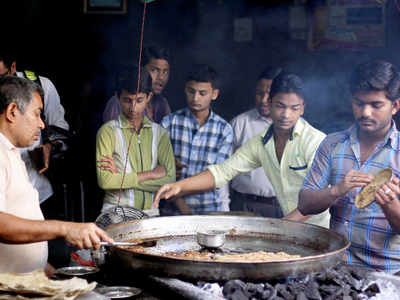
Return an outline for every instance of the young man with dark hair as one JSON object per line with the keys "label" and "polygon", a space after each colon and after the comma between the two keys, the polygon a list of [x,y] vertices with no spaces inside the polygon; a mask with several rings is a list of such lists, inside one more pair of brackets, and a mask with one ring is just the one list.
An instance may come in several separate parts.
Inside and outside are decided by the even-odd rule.
{"label": "young man with dark hair", "polygon": [[294,74],[281,73],[273,81],[270,92],[270,115],[273,123],[265,128],[263,133],[252,138],[235,152],[230,158],[218,165],[209,166],[207,170],[193,177],[182,180],[175,183],[164,185],[158,192],[155,199],[156,203],[162,198],[167,199],[173,196],[182,195],[213,189],[226,183],[238,174],[247,172],[262,166],[275,191],[284,216],[291,220],[302,221],[328,227],[329,221],[328,211],[313,217],[301,215],[297,208],[299,191],[307,171],[310,167],[315,153],[321,141],[325,138],[325,134],[314,128],[301,118],[304,112],[304,93],[302,80]]}
{"label": "young man with dark hair", "polygon": [[20,152],[18,148],[31,146],[40,136],[40,132],[45,126],[41,118],[43,91],[38,85],[26,79],[12,76],[0,77],[0,242],[0,273],[14,272],[18,273],[29,272],[39,269],[45,270],[49,276],[55,270],[47,263],[48,253],[47,241],[58,238],[63,238],[68,242],[80,248],[100,248],[100,241],[113,242],[111,238],[102,230],[92,223],[78,223],[49,220],[45,221],[39,204],[38,192],[29,181],[25,165],[21,158]]}
{"label": "young man with dark hair", "polygon": [[132,69],[131,73],[127,75],[125,79],[120,81],[117,91],[122,113],[115,119],[104,124],[98,131],[96,144],[97,174],[98,184],[105,192],[102,212],[117,205],[128,206],[140,209],[151,215],[158,215],[158,209],[153,208],[153,193],[163,184],[175,181],[175,166],[171,143],[167,131],[157,124],[149,120],[144,114],[145,109],[152,96],[152,78],[144,68],[140,73],[140,81],[138,81],[138,69]]}
{"label": "young man with dark hair", "polygon": [[[232,179],[230,196],[231,200],[230,206],[230,210],[235,211],[249,211],[259,216],[270,217],[281,217],[282,213],[273,188],[261,167],[250,172],[238,175]],[[269,93],[273,79],[282,72],[282,68],[268,67],[258,76],[255,91],[255,108],[245,112],[234,118],[231,122],[234,134],[233,151],[239,148],[251,138],[256,135],[260,134],[265,130],[266,126],[271,124],[269,101]]]}
{"label": "young man with dark hair", "polygon": [[[391,63],[383,61],[371,61],[360,65],[353,71],[350,82],[350,87],[355,124],[347,130],[331,134],[321,143],[314,160],[313,164],[306,177],[300,193],[299,210],[304,214],[316,214],[325,211],[329,208],[331,216],[330,228],[342,234],[350,240],[351,246],[346,252],[344,259],[346,263],[392,272],[400,271],[400,203],[399,199],[400,189],[399,185],[400,167],[400,135],[392,119],[400,107],[400,73]],[[362,209],[355,208],[355,198],[362,188],[373,180],[374,174],[387,167],[391,168],[394,174],[393,178],[379,187],[375,194],[375,202]]]}
{"label": "young man with dark hair", "polygon": [[[171,112],[170,107],[165,96],[162,93],[168,83],[170,71],[170,54],[168,49],[156,46],[150,46],[143,49],[143,55],[142,64],[152,78],[152,91],[153,95],[147,105],[145,110],[145,114],[152,122],[160,123],[161,119]],[[105,122],[114,119],[120,115],[121,111],[117,95],[114,95],[107,103],[103,115],[103,121]],[[118,72],[117,78],[117,82],[125,76],[126,67]]]}
{"label": "young man with dark hair", "polygon": [[[187,178],[205,170],[208,165],[220,163],[230,156],[233,136],[231,125],[211,110],[211,103],[217,99],[219,92],[217,81],[217,73],[213,68],[207,65],[195,65],[187,77],[184,90],[186,95],[187,107],[167,116],[162,120],[161,124],[168,132],[173,146],[176,162],[178,179]],[[161,214],[198,214],[215,211],[229,211],[229,192],[227,184],[222,188],[187,196],[182,198],[178,197],[161,209]]]}

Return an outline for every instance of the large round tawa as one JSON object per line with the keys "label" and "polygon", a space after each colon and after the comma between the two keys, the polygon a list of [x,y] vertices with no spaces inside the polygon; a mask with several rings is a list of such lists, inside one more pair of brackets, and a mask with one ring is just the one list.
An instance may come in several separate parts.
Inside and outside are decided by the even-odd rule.
{"label": "large round tawa", "polygon": [[[350,246],[347,239],[335,232],[319,226],[273,218],[226,216],[175,216],[144,219],[108,227],[107,231],[114,239],[123,241],[136,240],[157,240],[156,246],[143,249],[139,252],[135,252],[130,249],[116,248],[111,250],[109,257],[116,267],[123,267],[149,274],[187,279],[202,280],[228,280],[236,278],[251,280],[261,280],[286,277],[314,271],[320,271],[339,263],[342,259],[344,251]],[[164,256],[166,253],[200,249],[195,235],[198,231],[217,230],[227,232],[225,243],[222,249],[226,251],[253,252],[261,250],[268,252],[276,252],[283,251],[289,254],[298,254],[302,257],[283,261],[267,262],[233,262],[201,261]]]}

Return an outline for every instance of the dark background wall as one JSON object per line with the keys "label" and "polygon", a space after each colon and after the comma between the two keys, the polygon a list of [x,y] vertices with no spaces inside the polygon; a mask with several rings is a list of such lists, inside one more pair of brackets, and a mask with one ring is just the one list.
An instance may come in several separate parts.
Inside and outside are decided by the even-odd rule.
{"label": "dark background wall", "polygon": [[[313,122],[322,126],[326,116],[320,120],[321,110],[334,117],[335,113],[342,114],[342,106],[346,105],[343,83],[348,73],[356,64],[371,58],[382,58],[400,64],[400,15],[393,0],[387,0],[386,37],[386,48],[361,50],[309,51],[304,41],[294,41],[289,38],[288,21],[288,7],[293,1],[197,0],[158,0],[148,5],[145,25],[144,44],[156,43],[170,47],[173,54],[171,77],[166,93],[173,109],[184,107],[183,89],[184,79],[191,64],[203,62],[213,65],[222,76],[221,98],[214,104],[217,111],[228,120],[253,104],[254,82],[258,73],[267,65],[283,65],[303,76],[309,88],[308,106],[306,116]],[[62,101],[67,111],[67,117],[73,127],[79,128],[82,117],[75,113],[87,109],[92,110],[101,109],[103,104],[112,95],[112,84],[116,67],[121,64],[135,62],[137,58],[143,4],[137,0],[128,0],[128,9],[126,15],[92,15],[83,13],[83,1],[20,0],[16,1],[1,1],[0,8],[7,21],[2,27],[2,45],[15,47],[19,66],[25,65],[48,77],[54,82],[62,97]],[[239,17],[252,17],[254,22],[253,41],[237,43],[233,41],[233,20]],[[89,93],[97,95],[89,104],[86,98]]]}
{"label": "dark background wall", "polygon": [[[266,65],[285,66],[303,77],[307,85],[307,105],[305,117],[318,128],[331,131],[351,122],[352,118],[346,86],[346,78],[350,70],[358,63],[371,58],[383,58],[400,66],[400,13],[397,9],[394,0],[387,0],[386,35],[386,48],[359,50],[309,51],[304,41],[294,41],[289,38],[288,21],[288,8],[292,1],[218,0],[158,0],[148,5],[145,25],[144,44],[158,43],[172,49],[171,76],[165,93],[173,110],[184,107],[183,86],[186,74],[193,63],[207,63],[213,65],[221,75],[221,94],[214,107],[217,112],[228,120],[253,105],[255,79]],[[56,85],[66,111],[66,117],[72,128],[81,135],[87,161],[94,162],[93,157],[95,133],[101,124],[101,113],[106,102],[113,92],[112,84],[116,69],[119,65],[136,61],[138,52],[139,36],[143,5],[139,0],[128,0],[127,15],[92,15],[83,13],[83,0],[63,1],[39,0],[0,1],[3,23],[0,30],[2,38],[1,47],[14,48],[18,61],[18,70],[24,67],[36,70],[39,74],[49,77]],[[251,17],[254,21],[252,42],[238,42],[233,41],[233,20],[239,17]]]}

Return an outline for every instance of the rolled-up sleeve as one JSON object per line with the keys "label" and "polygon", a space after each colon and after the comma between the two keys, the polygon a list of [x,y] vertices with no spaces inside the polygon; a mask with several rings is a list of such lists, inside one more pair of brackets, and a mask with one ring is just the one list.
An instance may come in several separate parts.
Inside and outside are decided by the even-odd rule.
{"label": "rolled-up sleeve", "polygon": [[331,171],[331,165],[330,152],[331,146],[329,143],[329,139],[325,138],[320,145],[317,150],[313,160],[312,165],[306,176],[301,188],[301,190],[305,189],[309,189],[318,190],[323,189],[327,187],[329,182],[329,175]]}
{"label": "rolled-up sleeve", "polygon": [[150,180],[144,181],[138,184],[137,188],[146,191],[154,192],[158,190],[163,184],[174,182],[176,179],[176,174],[175,161],[171,143],[168,134],[166,130],[163,130],[163,134],[160,139],[158,146],[158,164],[164,167],[166,171],[166,176],[159,179]]}
{"label": "rolled-up sleeve", "polygon": [[[121,182],[123,182],[122,189],[132,188],[136,188],[138,185],[138,178],[137,173],[134,169],[131,173],[126,173],[124,178],[122,173],[112,173],[107,170],[103,170],[99,167],[99,163],[96,162],[96,166],[97,178],[99,187],[106,190],[109,189],[117,189],[121,188]],[[111,127],[104,124],[99,130],[97,134],[96,143],[96,161],[103,159],[103,155],[107,155],[112,157],[115,146],[115,135]]]}
{"label": "rolled-up sleeve", "polygon": [[214,178],[215,182],[215,186],[218,188],[222,186],[239,174],[248,172],[261,166],[261,162],[258,155],[258,148],[260,143],[261,145],[260,137],[256,136],[250,140],[241,147],[229,158],[223,162],[217,165],[212,165],[207,167],[212,174]]}

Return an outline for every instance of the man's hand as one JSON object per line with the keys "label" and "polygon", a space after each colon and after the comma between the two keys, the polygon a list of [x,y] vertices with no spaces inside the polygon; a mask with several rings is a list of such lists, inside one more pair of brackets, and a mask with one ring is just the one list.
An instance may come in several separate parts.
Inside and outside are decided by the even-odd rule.
{"label": "man's hand", "polygon": [[113,239],[109,237],[107,233],[98,227],[93,223],[85,223],[65,222],[64,227],[64,239],[68,242],[74,245],[80,249],[100,249],[100,241],[105,241],[110,243],[114,243]]}
{"label": "man's hand", "polygon": [[31,151],[29,151],[29,155],[34,167],[39,173],[40,174],[44,173],[48,168],[49,167],[50,155],[52,146],[49,142],[48,144],[39,145],[39,146],[35,148]]}
{"label": "man's hand", "polygon": [[181,192],[181,188],[179,184],[176,182],[174,183],[166,184],[162,185],[160,189],[158,191],[154,199],[154,206],[156,209],[159,205],[159,201],[162,199],[168,199],[179,194]]}
{"label": "man's hand", "polygon": [[115,164],[114,158],[108,155],[103,154],[103,159],[97,161],[98,165],[98,167],[102,170],[108,171],[114,174],[119,173],[119,172]]}
{"label": "man's hand", "polygon": [[300,222],[304,222],[311,216],[309,215],[306,216],[302,214],[301,213],[298,209],[295,209],[287,215],[282,218],[283,219],[294,221]]}
{"label": "man's hand", "polygon": [[399,185],[400,181],[398,177],[394,176],[392,180],[385,183],[376,191],[375,198],[376,202],[383,208],[389,208],[394,205],[398,205],[399,203],[400,188]]}
{"label": "man's hand", "polygon": [[365,186],[369,183],[374,179],[374,176],[371,174],[358,171],[354,170],[350,170],[339,184],[333,186],[332,188],[332,192],[336,197],[340,197],[344,195],[352,189],[357,187],[361,187]]}
{"label": "man's hand", "polygon": [[43,150],[43,160],[44,166],[42,169],[38,170],[38,173],[41,174],[45,172],[49,167],[50,157],[52,147],[51,143],[46,143],[48,144],[39,145],[38,148],[42,148]]}
{"label": "man's hand", "polygon": [[187,168],[188,167],[185,163],[184,165],[179,158],[175,157],[176,173],[176,177],[179,178],[180,178],[182,174],[182,170],[183,168]]}
{"label": "man's hand", "polygon": [[158,165],[152,170],[153,176],[152,180],[153,179],[160,179],[166,176],[166,170],[164,166]]}

